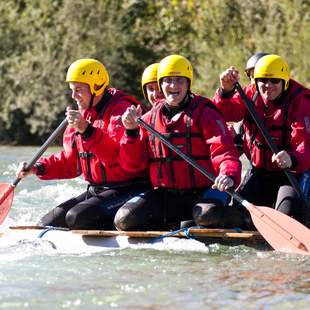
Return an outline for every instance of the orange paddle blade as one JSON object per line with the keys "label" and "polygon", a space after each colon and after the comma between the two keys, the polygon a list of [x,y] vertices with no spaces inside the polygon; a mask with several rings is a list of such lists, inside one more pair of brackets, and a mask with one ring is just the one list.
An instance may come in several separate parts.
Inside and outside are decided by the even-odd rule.
{"label": "orange paddle blade", "polygon": [[4,221],[7,216],[12,205],[14,193],[14,187],[12,184],[8,183],[4,183],[0,184],[0,225]]}
{"label": "orange paddle blade", "polygon": [[260,232],[265,239],[275,250],[288,253],[293,253],[306,255],[310,255],[310,229],[309,229],[297,221],[290,217],[274,209],[268,207],[256,206],[250,203],[247,203],[246,207],[250,213],[254,224],[259,232]]}

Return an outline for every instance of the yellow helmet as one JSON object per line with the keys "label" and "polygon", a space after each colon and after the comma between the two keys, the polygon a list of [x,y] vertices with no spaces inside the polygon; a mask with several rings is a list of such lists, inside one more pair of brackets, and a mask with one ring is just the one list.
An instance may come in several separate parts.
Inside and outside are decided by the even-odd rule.
{"label": "yellow helmet", "polygon": [[255,66],[254,73],[254,78],[255,80],[259,78],[276,78],[284,80],[284,89],[285,91],[288,87],[289,83],[289,69],[288,65],[281,57],[277,55],[272,54],[270,55],[266,55],[259,59]]}
{"label": "yellow helmet", "polygon": [[157,74],[159,63],[154,63],[145,68],[145,69],[142,75],[141,81],[143,94],[145,98],[146,100],[147,98],[145,88],[146,84],[157,82]]}
{"label": "yellow helmet", "polygon": [[192,83],[193,77],[193,71],[192,66],[188,59],[180,55],[171,55],[162,59],[159,65],[157,75],[157,79],[159,87],[160,87],[160,82],[162,78],[172,76],[176,76],[188,78],[190,82],[189,85],[189,90],[191,90]]}
{"label": "yellow helmet", "polygon": [[81,59],[72,63],[69,68],[67,72],[66,78],[66,82],[76,82],[88,84],[90,88],[91,93],[96,96],[102,94],[109,83],[109,76],[107,71],[103,64],[97,60],[93,59]]}

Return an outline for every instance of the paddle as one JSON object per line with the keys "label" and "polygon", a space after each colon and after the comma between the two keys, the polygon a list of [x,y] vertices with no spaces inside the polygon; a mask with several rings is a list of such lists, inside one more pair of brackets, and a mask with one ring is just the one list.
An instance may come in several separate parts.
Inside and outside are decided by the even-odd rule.
{"label": "paddle", "polygon": [[[231,188],[225,191],[229,194],[249,211],[253,222],[257,229],[265,239],[275,250],[290,253],[295,253],[307,255],[310,255],[310,230],[292,218],[272,208],[261,206],[256,206],[243,198]],[[191,157],[185,154],[161,134],[152,127],[146,123],[140,118],[136,119],[140,125],[159,139],[168,147],[183,159],[189,163],[201,173],[213,182],[215,181],[215,177],[205,169]]]}
{"label": "paddle", "polygon": [[[247,96],[242,88],[238,82],[235,85],[236,88],[244,102],[248,110],[260,131],[265,139],[271,150],[276,155],[279,151],[278,147],[275,145],[267,129],[257,113],[251,101]],[[304,205],[310,208],[310,204],[309,202],[302,191],[297,180],[290,170],[287,168],[283,169],[283,170],[289,181],[297,193],[300,198],[303,201]]]}
{"label": "paddle", "polygon": [[[14,193],[14,189],[18,184],[21,180],[21,178],[17,178],[11,183],[0,183],[0,225],[4,221],[12,205]],[[66,127],[67,121],[65,118],[62,122],[55,130],[45,142],[38,151],[29,163],[26,165],[25,170],[30,170],[37,161],[49,146],[53,143],[56,138],[62,131]]]}

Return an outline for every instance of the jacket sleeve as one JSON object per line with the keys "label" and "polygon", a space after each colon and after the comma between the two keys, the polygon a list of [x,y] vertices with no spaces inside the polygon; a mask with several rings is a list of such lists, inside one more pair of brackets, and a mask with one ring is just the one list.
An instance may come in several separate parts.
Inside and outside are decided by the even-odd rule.
{"label": "jacket sleeve", "polygon": [[[113,157],[118,156],[121,138],[124,136],[125,129],[122,123],[122,116],[126,109],[131,106],[130,102],[123,100],[124,101],[119,100],[116,104],[111,105],[111,110],[107,113],[109,113],[108,125],[103,128],[97,125],[91,125],[91,134],[87,137],[83,137],[83,142],[85,149],[94,154],[103,162],[110,161],[110,158]],[[100,122],[100,120],[97,121]]]}
{"label": "jacket sleeve", "polygon": [[203,113],[200,119],[200,127],[202,130],[206,143],[206,144],[210,146],[210,155],[212,164],[217,175],[221,174],[223,175],[227,175],[233,178],[235,182],[235,186],[239,185],[241,178],[241,163],[239,159],[239,154],[235,146],[234,146],[231,134],[229,132],[224,120],[218,112],[210,108],[206,108]]}
{"label": "jacket sleeve", "polygon": [[[120,163],[123,169],[129,172],[140,172],[144,171],[148,169],[149,163],[149,157],[148,132],[144,128],[140,127],[137,131],[137,136],[130,136],[125,132],[121,140],[120,149]],[[148,116],[148,113],[142,117],[147,123],[145,116]]]}
{"label": "jacket sleeve", "polygon": [[[235,92],[235,93],[224,94],[221,88],[219,88],[216,92],[212,100],[215,105],[219,110],[222,114],[225,121],[228,122],[237,122],[241,121],[244,117],[246,110],[246,108],[241,97],[239,93]],[[251,87],[248,87],[244,89],[246,94],[250,98],[252,97],[251,90],[252,92]]]}
{"label": "jacket sleeve", "polygon": [[63,137],[63,145],[64,149],[60,153],[46,157],[43,157],[39,159],[36,165],[39,167],[37,176],[42,180],[61,179],[69,179],[77,177],[81,174],[80,169],[79,162],[78,153],[74,145],[74,132],[71,128],[67,127]]}
{"label": "jacket sleeve", "polygon": [[[291,135],[291,148],[290,155],[292,156],[293,162],[292,170],[297,173],[300,173],[310,169],[310,95],[303,95],[296,98],[294,102],[298,104],[291,103],[299,108],[293,109],[294,113],[293,121],[291,126],[292,130]],[[297,100],[300,102],[296,102]]]}

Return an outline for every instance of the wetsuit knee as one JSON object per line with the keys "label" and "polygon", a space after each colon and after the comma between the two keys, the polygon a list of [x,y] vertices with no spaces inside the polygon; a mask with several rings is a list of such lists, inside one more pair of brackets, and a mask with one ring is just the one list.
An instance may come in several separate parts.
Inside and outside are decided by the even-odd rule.
{"label": "wetsuit knee", "polygon": [[224,207],[229,201],[229,195],[216,189],[208,188],[204,193],[202,197],[205,199],[205,202],[199,203],[193,208],[193,218],[197,226],[198,225],[210,227],[223,227],[223,212]]}
{"label": "wetsuit knee", "polygon": [[39,222],[38,225],[43,226],[65,227],[66,228],[68,227],[66,222],[65,219],[66,210],[60,207],[56,207],[42,217]]}
{"label": "wetsuit knee", "polygon": [[241,213],[236,207],[230,206],[224,206],[221,202],[217,201],[205,203],[200,203],[195,206],[193,210],[193,217],[197,225],[204,226],[211,228],[236,228],[234,227],[244,228],[245,224]]}
{"label": "wetsuit knee", "polygon": [[290,215],[295,215],[295,208],[300,208],[301,201],[300,201],[297,193],[292,186],[288,185],[283,185],[279,190],[275,207],[275,209],[285,214]]}
{"label": "wetsuit knee", "polygon": [[78,217],[79,219],[77,212],[73,209],[72,209],[68,211],[65,217],[65,220],[69,229],[81,229],[80,225],[78,225]]}
{"label": "wetsuit knee", "polygon": [[72,208],[72,209],[68,211],[65,218],[67,225],[71,230],[74,229],[96,229],[100,230],[101,229],[108,230],[115,229],[115,228],[112,221],[109,217],[105,217],[101,214],[99,214],[95,212],[87,212],[90,210],[86,209]]}
{"label": "wetsuit knee", "polygon": [[[69,210],[67,213],[65,218],[67,225],[71,230],[76,229],[110,229],[114,228],[113,224],[108,227],[104,226],[104,222],[102,218],[100,218],[94,211],[93,214],[82,204],[80,204],[75,207]],[[88,206],[87,204],[86,207]]]}
{"label": "wetsuit knee", "polygon": [[194,206],[193,211],[193,218],[196,224],[197,225],[201,226],[214,227],[222,227],[223,225],[223,210],[224,206],[218,201],[214,200],[212,201],[203,203],[199,203]]}
{"label": "wetsuit knee", "polygon": [[139,221],[133,210],[130,205],[125,205],[120,208],[117,212],[114,219],[114,224],[117,229],[126,231],[127,230],[131,230],[136,229],[139,225]]}
{"label": "wetsuit knee", "polygon": [[146,228],[144,227],[149,227],[148,219],[148,213],[144,211],[147,209],[145,205],[146,200],[145,199],[145,193],[141,193],[137,196],[135,196],[129,200],[120,208],[118,210],[115,215],[114,219],[114,223],[115,227],[119,230],[142,230]]}

